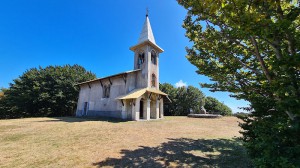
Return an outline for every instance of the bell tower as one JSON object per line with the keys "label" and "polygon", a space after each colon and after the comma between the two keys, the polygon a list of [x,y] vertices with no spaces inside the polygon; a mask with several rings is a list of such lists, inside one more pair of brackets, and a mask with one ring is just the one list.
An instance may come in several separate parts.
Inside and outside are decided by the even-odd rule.
{"label": "bell tower", "polygon": [[163,52],[163,49],[158,46],[155,41],[149,19],[148,14],[148,12],[147,12],[145,21],[137,44],[129,48],[134,52],[134,70],[141,69],[142,73],[142,78],[144,87],[151,88],[159,89],[159,54]]}

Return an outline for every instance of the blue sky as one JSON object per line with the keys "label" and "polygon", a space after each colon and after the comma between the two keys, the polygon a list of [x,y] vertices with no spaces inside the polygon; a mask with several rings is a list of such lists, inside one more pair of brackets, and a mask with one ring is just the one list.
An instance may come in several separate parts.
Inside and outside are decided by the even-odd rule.
{"label": "blue sky", "polygon": [[[146,8],[149,7],[149,17],[156,42],[165,52],[160,55],[160,83],[168,82],[174,85],[180,81],[187,84],[199,87],[199,82],[209,82],[208,78],[195,73],[196,67],[190,64],[185,57],[185,47],[191,45],[188,39],[184,36],[185,31],[181,26],[186,15],[186,11],[183,7],[179,6],[175,0],[117,0],[110,1],[98,0],[53,0],[49,1],[33,0],[11,0],[0,2],[0,87],[9,87],[9,84],[26,70],[33,67],[53,65],[78,64],[95,73],[98,78],[133,69],[133,52],[128,48],[136,44],[145,19]],[[215,97],[233,109],[234,112],[241,111],[236,108],[249,104],[244,101],[238,101],[229,97],[229,94],[220,92],[214,93],[208,91],[208,89],[201,88],[205,95]]]}

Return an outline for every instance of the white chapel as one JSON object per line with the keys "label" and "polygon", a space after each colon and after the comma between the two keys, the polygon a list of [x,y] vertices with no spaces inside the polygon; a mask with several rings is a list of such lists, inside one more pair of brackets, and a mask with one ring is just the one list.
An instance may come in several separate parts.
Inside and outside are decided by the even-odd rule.
{"label": "white chapel", "polygon": [[131,47],[130,50],[134,52],[134,68],[133,70],[81,83],[79,83],[80,89],[76,113],[76,116],[99,116],[119,118],[127,120],[142,120],[159,119],[163,118],[164,114],[163,108],[164,104],[164,100],[169,100],[166,93],[159,90],[159,57],[163,50],[156,43],[153,34],[148,15],[147,15],[137,44]]}

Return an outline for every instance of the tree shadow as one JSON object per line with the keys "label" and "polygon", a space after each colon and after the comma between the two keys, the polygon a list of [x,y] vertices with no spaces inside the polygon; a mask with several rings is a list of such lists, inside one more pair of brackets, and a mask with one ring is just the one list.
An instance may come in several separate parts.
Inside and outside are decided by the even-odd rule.
{"label": "tree shadow", "polygon": [[36,121],[39,122],[67,122],[71,123],[78,122],[95,121],[101,121],[114,123],[127,122],[127,120],[117,119],[119,118],[102,117],[50,117],[51,119],[40,121]]}
{"label": "tree shadow", "polygon": [[210,140],[202,139],[196,140],[184,138],[178,139],[169,139],[170,141],[163,143],[159,146],[155,147],[140,146],[140,148],[133,150],[121,150],[122,158],[107,158],[106,160],[95,163],[93,163],[93,166],[101,167],[105,166],[122,167],[220,167],[224,168],[229,167],[237,167],[242,168],[253,167],[247,155],[245,150],[241,144],[238,140],[220,139],[208,139]]}

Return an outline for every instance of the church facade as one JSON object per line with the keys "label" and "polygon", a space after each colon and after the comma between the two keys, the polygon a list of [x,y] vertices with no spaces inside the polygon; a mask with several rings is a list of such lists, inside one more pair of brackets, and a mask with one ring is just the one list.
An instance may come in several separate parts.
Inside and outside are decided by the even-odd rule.
{"label": "church facade", "polygon": [[140,120],[161,119],[164,115],[163,108],[164,104],[164,100],[168,100],[167,94],[166,94],[159,90],[159,55],[164,51],[156,44],[148,16],[147,15],[137,44],[129,48],[134,52],[134,68],[133,70],[93,80],[84,82],[77,84],[80,86],[80,90],[76,113],[76,116],[99,116],[119,118],[127,120]]}

